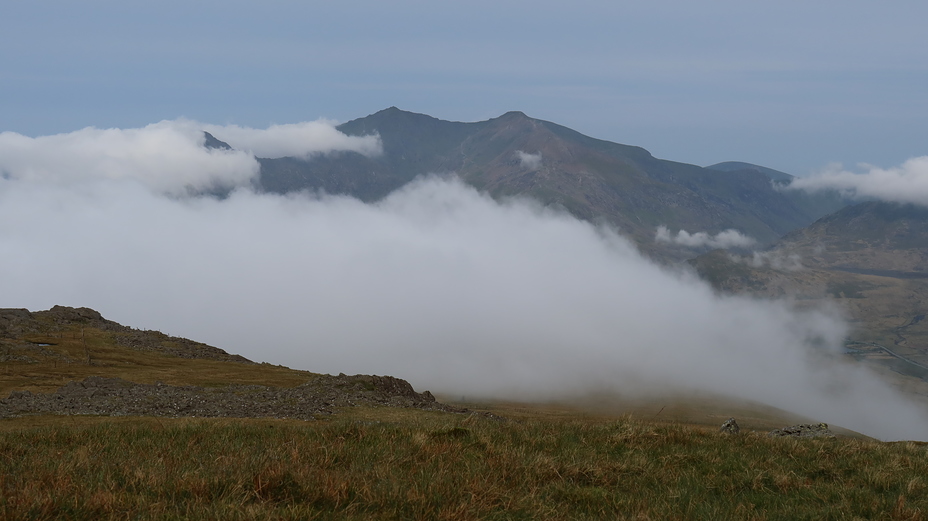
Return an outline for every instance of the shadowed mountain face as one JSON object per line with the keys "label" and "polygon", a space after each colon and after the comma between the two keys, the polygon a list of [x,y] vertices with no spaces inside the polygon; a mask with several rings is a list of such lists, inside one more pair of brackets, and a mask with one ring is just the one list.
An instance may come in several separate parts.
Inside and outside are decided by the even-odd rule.
{"label": "shadowed mountain face", "polygon": [[642,148],[594,139],[557,124],[530,118],[521,112],[511,112],[491,120],[472,123],[449,122],[392,108],[340,125],[339,130],[350,135],[378,134],[382,139],[384,154],[375,158],[353,153],[333,154],[306,160],[293,158],[261,159],[261,186],[265,191],[282,193],[306,189],[352,195],[366,201],[376,200],[421,175],[454,173],[469,184],[496,197],[531,196],[546,205],[564,208],[581,219],[610,222],[648,251],[675,259],[690,253],[664,251],[654,243],[655,230],[662,225],[675,230],[718,232],[733,227],[765,244],[840,207],[842,202],[819,197],[816,204],[807,204],[808,195],[776,189],[770,174],[754,169],[716,170],[658,159]]}
{"label": "shadowed mountain face", "polygon": [[720,251],[709,252],[689,262],[702,276],[722,291],[769,296],[791,296],[808,303],[835,302],[852,322],[852,340],[878,343],[928,368],[928,321],[924,320],[928,310],[928,207],[879,202],[865,202],[846,207],[807,226],[789,233],[767,251],[752,258],[742,258]]}

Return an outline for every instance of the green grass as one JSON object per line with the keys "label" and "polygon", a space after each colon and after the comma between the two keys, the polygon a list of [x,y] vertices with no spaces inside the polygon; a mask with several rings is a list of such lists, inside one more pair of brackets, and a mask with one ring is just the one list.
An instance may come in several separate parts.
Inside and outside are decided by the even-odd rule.
{"label": "green grass", "polygon": [[928,508],[928,454],[924,445],[851,439],[806,440],[774,439],[751,433],[730,437],[702,427],[600,418],[544,418],[502,422],[458,415],[394,409],[353,409],[328,421],[68,418],[4,420],[0,425],[0,519],[19,519],[655,519],[925,519]]}

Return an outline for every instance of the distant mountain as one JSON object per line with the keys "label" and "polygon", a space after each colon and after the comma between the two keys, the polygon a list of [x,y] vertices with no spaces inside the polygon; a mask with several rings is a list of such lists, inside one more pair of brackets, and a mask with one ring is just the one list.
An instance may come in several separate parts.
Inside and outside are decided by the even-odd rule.
{"label": "distant mountain", "polygon": [[753,171],[763,174],[773,181],[789,184],[795,177],[795,176],[773,169],[761,166],[743,162],[730,161],[715,164],[706,167],[707,169],[727,172],[746,171]]}
{"label": "distant mountain", "polygon": [[808,197],[800,192],[779,190],[773,186],[769,172],[746,169],[710,169],[655,158],[643,148],[595,139],[554,123],[531,118],[520,112],[509,112],[497,118],[475,123],[450,122],[392,107],[366,117],[347,122],[337,128],[348,135],[380,135],[385,153],[375,158],[349,152],[304,159],[295,158],[261,159],[260,185],[265,191],[281,193],[305,189],[352,195],[366,201],[377,200],[422,174],[455,172],[465,182],[496,197],[527,194],[547,205],[562,207],[581,219],[609,221],[647,250],[666,257],[683,259],[692,252],[666,251],[666,247],[653,243],[657,227],[662,225],[675,230],[718,232],[733,227],[765,244],[840,207],[843,203],[821,199],[821,204],[808,205]]}
{"label": "distant mountain", "polygon": [[849,201],[836,192],[826,192],[810,193],[799,190],[790,190],[785,188],[797,177],[790,174],[758,165],[742,162],[731,161],[714,164],[705,168],[735,174],[752,172],[764,175],[777,189],[784,190],[792,203],[805,215],[820,217],[835,211],[849,204]]}
{"label": "distant mountain", "polygon": [[829,301],[837,304],[850,319],[853,327],[851,339],[884,345],[898,354],[924,365],[928,376],[928,303],[928,207],[880,202],[864,202],[841,209],[785,236],[766,251],[749,258],[734,256],[722,251],[710,252],[689,261],[701,276],[722,291],[763,296],[792,296],[799,302],[808,304]]}
{"label": "distant mountain", "polygon": [[231,150],[232,148],[229,144],[219,140],[209,133],[210,132],[203,131],[204,139],[204,147],[208,149]]}
{"label": "distant mountain", "polygon": [[897,273],[901,276],[916,277],[920,274],[928,275],[928,207],[871,201],[849,206],[819,220],[807,227],[793,231],[782,238],[778,243],[777,249],[801,255],[807,266],[826,269],[880,270]]}

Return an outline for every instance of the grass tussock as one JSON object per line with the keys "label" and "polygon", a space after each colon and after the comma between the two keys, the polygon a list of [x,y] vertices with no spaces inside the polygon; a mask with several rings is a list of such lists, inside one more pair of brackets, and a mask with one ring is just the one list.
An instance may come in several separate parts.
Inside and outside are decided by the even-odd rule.
{"label": "grass tussock", "polygon": [[710,430],[671,424],[658,425],[625,419],[604,421],[543,419],[508,422],[414,411],[392,412],[394,416],[379,420],[374,410],[317,422],[257,420],[169,420],[60,422],[55,426],[31,426],[0,431],[0,519],[420,519],[425,520],[528,519],[813,519],[817,520],[926,519],[928,504],[928,456],[925,445],[850,439],[774,440],[753,434],[726,437]]}

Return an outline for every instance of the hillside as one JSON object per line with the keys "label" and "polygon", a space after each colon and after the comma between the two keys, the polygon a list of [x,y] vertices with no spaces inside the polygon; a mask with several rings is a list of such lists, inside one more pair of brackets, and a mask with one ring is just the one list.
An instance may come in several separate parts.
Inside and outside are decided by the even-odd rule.
{"label": "hillside", "polygon": [[[766,251],[751,258],[744,258],[717,251],[702,255],[689,262],[706,279],[720,290],[764,296],[789,296],[807,304],[836,303],[851,320],[853,328],[850,339],[857,342],[880,344],[893,353],[928,367],[928,322],[924,321],[928,304],[928,209],[916,206],[877,202],[866,202],[847,207],[786,235]],[[873,350],[866,346],[856,346],[865,357],[891,362],[896,369],[927,378],[928,372],[900,361],[883,349]]]}
{"label": "hillside", "polygon": [[842,202],[826,196],[810,197],[797,192],[776,190],[768,173],[749,169],[711,169],[655,158],[645,149],[591,138],[562,126],[512,111],[492,120],[470,123],[450,122],[392,107],[369,116],[344,123],[337,128],[348,135],[380,135],[384,152],[378,158],[346,153],[303,159],[291,158],[261,159],[261,187],[266,191],[282,193],[305,189],[352,195],[366,201],[377,200],[418,176],[433,173],[455,173],[469,184],[496,197],[530,196],[549,206],[560,207],[585,220],[609,222],[634,239],[644,249],[661,257],[682,259],[681,253],[653,243],[657,226],[715,233],[733,227],[765,244],[842,206]]}
{"label": "hillside", "polygon": [[928,504],[921,478],[926,472],[925,448],[919,443],[883,443],[825,424],[794,425],[767,432],[785,413],[752,404],[712,403],[738,415],[742,429],[730,420],[719,430],[720,416],[705,409],[698,396],[668,398],[625,412],[551,404],[488,404],[492,413],[439,404],[428,392],[416,393],[407,382],[392,377],[319,375],[250,361],[204,344],[151,331],[139,331],[108,320],[92,309],[57,306],[47,311],[0,309],[0,456],[0,519],[322,519],[593,519],[634,515],[641,519],[696,518],[837,518],[848,513],[863,518],[915,519]]}
{"label": "hillside", "polygon": [[577,519],[620,518],[633,513],[640,519],[696,518],[707,519],[857,517],[915,519],[926,506],[924,446],[916,443],[883,443],[821,424],[799,425],[765,432],[782,411],[718,402],[756,428],[719,430],[718,419],[680,423],[678,414],[703,416],[694,395],[621,414],[559,405],[491,404],[491,409],[512,419],[440,404],[427,392],[416,393],[408,383],[392,377],[319,375],[249,361],[208,345],[151,331],[139,331],[108,320],[92,309],[57,306],[45,312],[0,308],[0,455],[0,519],[297,519],[328,518],[351,519]]}
{"label": "hillside", "polygon": [[800,255],[806,266],[823,269],[868,271],[898,278],[928,278],[928,208],[917,206],[872,201],[852,205],[825,217],[808,226],[786,235],[778,243],[775,249]]}
{"label": "hillside", "polygon": [[458,413],[464,410],[437,403],[429,392],[417,393],[408,382],[387,376],[340,376],[321,375],[268,364],[258,364],[215,347],[155,331],[141,331],[107,320],[93,309],[56,306],[47,311],[30,312],[24,309],[0,309],[0,360],[3,370],[0,374],[0,418],[34,414],[97,415],[120,416],[275,417],[306,419],[335,413],[338,409],[357,405],[409,407]]}
{"label": "hillside", "polygon": [[329,376],[263,363],[257,363],[209,345],[155,331],[138,330],[106,319],[93,309],[56,306],[49,310],[31,312],[25,309],[0,309],[0,419],[40,414],[130,416],[261,417],[315,419],[357,406],[372,407],[395,406],[420,410],[460,413],[470,409],[502,411],[507,417],[519,417],[537,409],[547,417],[581,414],[610,417],[629,415],[654,418],[664,421],[716,427],[729,417],[736,414],[745,428],[764,431],[809,419],[762,404],[714,395],[657,395],[632,399],[613,395],[588,395],[564,402],[531,405],[501,402],[448,405],[439,402],[427,391],[418,394],[408,382],[388,376]]}

